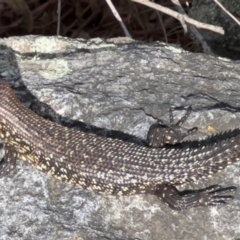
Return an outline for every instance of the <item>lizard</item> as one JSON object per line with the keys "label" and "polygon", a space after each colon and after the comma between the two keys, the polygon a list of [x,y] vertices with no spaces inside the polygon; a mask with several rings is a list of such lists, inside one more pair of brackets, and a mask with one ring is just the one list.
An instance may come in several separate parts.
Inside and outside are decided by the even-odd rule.
{"label": "lizard", "polygon": [[[24,160],[37,169],[70,184],[99,193],[114,195],[152,194],[155,195],[171,208],[175,210],[187,209],[199,206],[215,206],[227,203],[234,198],[231,194],[235,191],[236,187],[223,188],[219,185],[210,186],[204,189],[188,191],[179,191],[176,187],[177,185],[206,178],[223,169],[228,165],[239,160],[240,148],[240,136],[214,145],[209,145],[194,149],[179,149],[162,147],[163,138],[171,143],[179,142],[184,137],[196,130],[196,127],[182,134],[180,127],[190,113],[189,112],[176,124],[162,129],[159,125],[150,128],[148,135],[149,146],[142,146],[135,143],[126,142],[118,139],[107,138],[90,133],[79,131],[65,127],[43,118],[21,104],[10,85],[4,81],[0,79],[0,140],[4,146],[5,155],[0,164],[0,176],[7,174],[16,166],[18,159]],[[174,140],[174,136],[180,136],[178,140]],[[172,118],[170,114],[170,123]]]}

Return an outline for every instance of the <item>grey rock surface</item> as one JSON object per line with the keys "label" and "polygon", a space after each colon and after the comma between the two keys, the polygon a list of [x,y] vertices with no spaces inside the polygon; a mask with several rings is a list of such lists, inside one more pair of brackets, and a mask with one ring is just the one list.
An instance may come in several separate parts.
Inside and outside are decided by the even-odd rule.
{"label": "grey rock surface", "polygon": [[[27,36],[0,40],[0,75],[12,85],[22,102],[44,116],[56,121],[75,127],[75,121],[82,121],[86,123],[85,128],[92,128],[92,125],[114,131],[102,130],[101,134],[111,135],[118,131],[145,138],[150,125],[160,118],[168,122],[168,110],[170,106],[175,108],[174,114],[177,119],[184,114],[186,106],[192,105],[194,111],[185,125],[186,128],[199,127],[199,132],[191,138],[200,139],[216,133],[239,127],[240,77],[240,64],[226,59],[216,58],[201,54],[193,54],[172,46],[159,43],[147,45],[124,38],[105,41],[96,38],[90,41],[64,39],[66,38]],[[65,184],[36,170],[20,160],[16,170],[0,180],[0,239],[85,239],[125,239],[129,240],[138,239],[144,240],[171,239],[237,239],[240,235],[240,195],[238,190],[233,201],[228,205],[221,207],[191,209],[180,212],[173,211],[167,207],[154,196],[142,195],[120,197],[100,195]],[[197,188],[219,183],[225,186],[234,185],[240,187],[240,164],[236,163],[212,178],[200,183],[193,183],[181,188]]]}

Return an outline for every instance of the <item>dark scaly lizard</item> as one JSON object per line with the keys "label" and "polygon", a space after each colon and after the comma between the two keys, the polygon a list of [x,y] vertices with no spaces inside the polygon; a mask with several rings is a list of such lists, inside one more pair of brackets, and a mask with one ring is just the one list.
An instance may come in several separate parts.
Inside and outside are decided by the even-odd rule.
{"label": "dark scaly lizard", "polygon": [[[169,207],[179,210],[199,206],[214,206],[226,203],[234,197],[227,194],[235,191],[235,187],[222,188],[218,185],[204,189],[187,192],[181,192],[176,189],[176,185],[205,178],[223,169],[228,165],[239,160],[240,150],[240,135],[228,141],[224,141],[217,145],[211,145],[196,149],[175,149],[159,148],[163,143],[157,138],[163,136],[171,142],[172,133],[179,133],[171,124],[169,128],[161,130],[158,126],[151,129],[148,136],[150,148],[132,143],[124,142],[117,139],[106,138],[91,134],[66,128],[42,118],[21,104],[8,84],[0,79],[0,138],[5,148],[5,156],[0,165],[0,175],[7,174],[15,165],[18,158],[28,162],[36,168],[66,182],[101,193],[116,195],[147,194],[154,194],[164,201]],[[175,126],[179,126],[186,120],[184,116]],[[156,136],[157,145],[152,140],[152,136]],[[186,135],[197,129],[191,129]],[[168,133],[167,137],[162,132]]]}

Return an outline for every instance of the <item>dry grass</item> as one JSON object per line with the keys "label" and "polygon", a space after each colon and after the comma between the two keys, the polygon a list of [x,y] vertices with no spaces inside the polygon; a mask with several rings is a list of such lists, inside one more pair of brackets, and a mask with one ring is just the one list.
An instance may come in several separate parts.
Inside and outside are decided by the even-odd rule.
{"label": "dry grass", "polygon": [[[179,21],[167,15],[161,13],[159,14],[154,10],[138,4],[134,3],[129,0],[112,0],[113,3],[131,35],[135,39],[148,42],[159,41],[178,44],[183,48],[190,51],[196,52],[200,50],[184,32]],[[75,38],[83,38],[87,39],[96,37],[109,38],[125,35],[119,23],[114,16],[104,0],[61,0],[62,3],[60,35]],[[57,31],[57,22],[58,16],[57,12],[58,4],[58,0],[1,0],[0,7],[0,36],[3,37],[32,34],[43,35],[56,35]],[[155,2],[167,7],[174,9],[170,0],[156,0]],[[188,7],[184,5],[185,1],[181,1],[186,11]]]}

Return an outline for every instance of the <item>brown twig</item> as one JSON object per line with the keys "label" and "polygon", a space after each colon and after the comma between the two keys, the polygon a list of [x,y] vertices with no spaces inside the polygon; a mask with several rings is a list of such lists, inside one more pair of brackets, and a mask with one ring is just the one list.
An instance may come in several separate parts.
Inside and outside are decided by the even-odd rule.
{"label": "brown twig", "polygon": [[158,4],[151,2],[147,0],[131,0],[131,1],[139,3],[157,10],[169,15],[181,21],[183,20],[188,23],[194,25],[199,28],[207,29],[220,34],[224,34],[224,29],[221,27],[208,24],[197,21],[191,18],[186,15],[181,14],[170,9],[162,6]]}
{"label": "brown twig", "polygon": [[212,0],[221,8],[222,8],[223,11],[227,14],[239,25],[240,25],[240,21],[229,12],[218,0]]}
{"label": "brown twig", "polygon": [[116,19],[118,20],[126,36],[132,38],[130,34],[122,20],[116,9],[112,3],[111,0],[106,0],[107,3]]}
{"label": "brown twig", "polygon": [[[186,14],[179,1],[180,0],[171,0],[172,2],[176,7],[178,12],[184,15],[186,15]],[[181,20],[178,21],[180,21],[182,26],[184,30],[184,33],[187,33],[187,25],[185,21]]]}
{"label": "brown twig", "polygon": [[158,17],[162,28],[165,40],[166,43],[168,43],[168,40],[165,26],[164,25],[161,14],[160,15],[159,11],[156,11]]}
{"label": "brown twig", "polygon": [[[193,25],[188,24],[188,27],[190,31],[195,37],[200,44],[203,49],[204,53],[211,55],[214,55],[211,49],[204,38],[202,36],[199,32],[197,28]],[[170,0],[176,5],[177,9],[181,14],[186,15],[186,14],[179,1],[180,0]],[[186,34],[187,30],[185,30],[184,26],[187,27],[187,24],[183,25],[182,21],[181,23],[183,27]]]}
{"label": "brown twig", "polygon": [[60,29],[61,17],[61,0],[58,0],[58,8],[57,13],[58,17],[57,24],[57,35],[58,37],[60,33]]}

